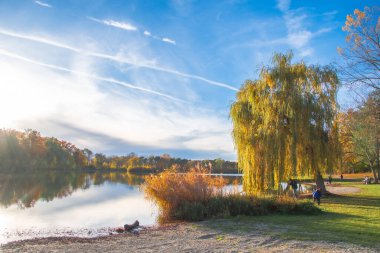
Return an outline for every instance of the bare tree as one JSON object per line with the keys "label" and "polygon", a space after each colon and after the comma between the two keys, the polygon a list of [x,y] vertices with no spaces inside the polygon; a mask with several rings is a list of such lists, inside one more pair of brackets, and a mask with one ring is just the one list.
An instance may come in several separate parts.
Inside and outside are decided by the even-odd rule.
{"label": "bare tree", "polygon": [[365,7],[363,11],[356,9],[355,10],[353,15],[347,15],[345,24],[342,28],[343,31],[347,32],[346,40],[347,44],[345,48],[338,48],[338,51],[346,62],[341,67],[342,80],[352,87],[365,85],[364,86],[371,89],[380,90],[380,15],[379,17],[380,8],[376,6],[373,7]]}

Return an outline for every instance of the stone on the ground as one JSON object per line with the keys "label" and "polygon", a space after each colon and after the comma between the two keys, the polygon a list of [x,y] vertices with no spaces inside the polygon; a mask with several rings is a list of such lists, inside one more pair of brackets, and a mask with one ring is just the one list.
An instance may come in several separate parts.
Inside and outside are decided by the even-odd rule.
{"label": "stone on the ground", "polygon": [[125,224],[124,226],[124,230],[127,231],[131,231],[139,226],[139,222],[136,220],[134,223],[129,225],[130,224]]}

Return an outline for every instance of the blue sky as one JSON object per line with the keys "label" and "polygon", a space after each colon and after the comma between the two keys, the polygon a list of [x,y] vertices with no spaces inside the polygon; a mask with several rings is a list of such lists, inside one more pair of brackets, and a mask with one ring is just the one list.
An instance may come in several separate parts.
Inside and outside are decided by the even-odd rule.
{"label": "blue sky", "polygon": [[[172,0],[168,1],[74,0],[20,0],[10,1],[0,0],[0,127],[22,129],[31,128],[40,131],[43,135],[52,136],[70,141],[82,148],[87,147],[94,151],[109,154],[126,154],[133,152],[143,155],[168,153],[173,156],[196,159],[211,159],[219,157],[234,160],[236,156],[231,137],[231,123],[228,117],[229,108],[235,97],[236,92],[245,80],[257,78],[259,66],[268,63],[272,53],[293,50],[296,60],[303,60],[310,64],[327,64],[341,61],[335,49],[345,44],[345,34],[341,30],[347,14],[351,14],[355,8],[373,5],[373,1],[292,1],[288,0],[268,1],[246,1],[242,0],[210,1]],[[344,107],[350,103],[350,95],[346,92],[340,92],[339,99]]]}

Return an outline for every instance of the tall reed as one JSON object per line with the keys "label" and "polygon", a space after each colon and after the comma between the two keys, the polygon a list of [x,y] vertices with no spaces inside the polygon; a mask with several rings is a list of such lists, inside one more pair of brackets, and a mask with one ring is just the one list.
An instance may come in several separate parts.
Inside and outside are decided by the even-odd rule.
{"label": "tall reed", "polygon": [[193,169],[190,172],[182,174],[166,171],[157,175],[153,175],[147,178],[143,187],[146,197],[157,204],[162,218],[166,219],[170,219],[176,216],[176,212],[181,209],[187,204],[192,203],[206,204],[208,202],[214,197],[223,196],[224,187],[227,185],[226,180],[221,177],[212,177],[204,173],[205,171]]}

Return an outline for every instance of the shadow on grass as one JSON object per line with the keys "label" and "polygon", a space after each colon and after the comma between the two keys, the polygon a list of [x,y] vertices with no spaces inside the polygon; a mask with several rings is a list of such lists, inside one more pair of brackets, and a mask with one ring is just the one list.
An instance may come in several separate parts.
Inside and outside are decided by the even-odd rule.
{"label": "shadow on grass", "polygon": [[351,196],[331,195],[333,196],[328,196],[322,199],[324,203],[333,204],[344,205],[348,205],[360,207],[365,207],[363,206],[370,207],[375,207],[380,208],[380,199],[379,197],[357,196]]}
{"label": "shadow on grass", "polygon": [[[318,231],[326,225],[320,222],[324,220],[333,223],[342,220],[350,220],[360,218],[358,215],[344,214],[340,214],[331,212],[324,212],[320,214],[310,215],[284,215],[278,214],[274,215],[252,216],[238,216],[227,219],[212,219],[198,223],[206,227],[221,230],[224,232],[232,232],[232,233],[240,231],[244,232],[247,231],[256,231],[251,229],[261,227],[261,232],[276,232],[276,229],[281,228],[280,230],[285,230],[288,232],[297,227],[309,228],[310,229],[318,225]],[[270,230],[275,229],[274,231]]]}

